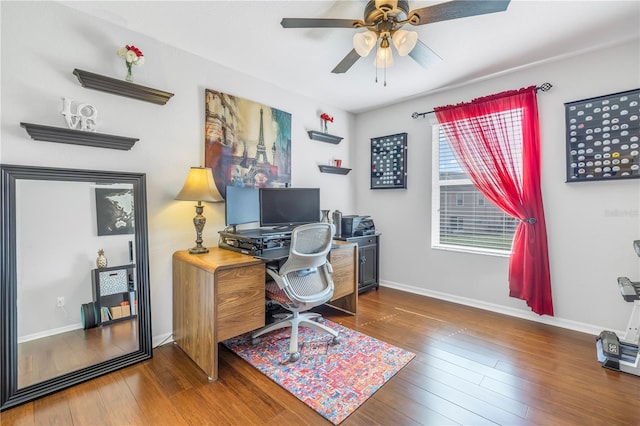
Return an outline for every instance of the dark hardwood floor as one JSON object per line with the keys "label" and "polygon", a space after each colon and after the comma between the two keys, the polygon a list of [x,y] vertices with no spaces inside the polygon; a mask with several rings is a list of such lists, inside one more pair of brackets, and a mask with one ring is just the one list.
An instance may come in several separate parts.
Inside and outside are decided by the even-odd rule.
{"label": "dark hardwood floor", "polygon": [[[596,359],[595,336],[580,333],[385,288],[360,295],[359,315],[351,316],[329,309],[322,309],[325,317],[374,337],[415,352],[418,356],[341,424],[346,425],[485,425],[640,425],[640,377],[603,369]],[[234,354],[222,347],[218,382],[208,382],[205,374],[175,345],[168,344],[154,349],[154,358],[1,413],[0,422],[3,426],[41,424],[86,425],[325,425],[330,423]]]}

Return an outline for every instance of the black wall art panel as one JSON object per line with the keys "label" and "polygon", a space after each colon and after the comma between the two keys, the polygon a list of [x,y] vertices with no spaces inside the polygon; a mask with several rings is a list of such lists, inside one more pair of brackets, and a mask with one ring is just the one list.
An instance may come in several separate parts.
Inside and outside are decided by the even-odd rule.
{"label": "black wall art panel", "polygon": [[371,189],[386,189],[407,188],[407,133],[400,133],[398,134],[373,138],[371,140]]}
{"label": "black wall art panel", "polygon": [[632,178],[640,178],[640,89],[627,91],[573,102],[565,103],[567,163],[567,182]]}

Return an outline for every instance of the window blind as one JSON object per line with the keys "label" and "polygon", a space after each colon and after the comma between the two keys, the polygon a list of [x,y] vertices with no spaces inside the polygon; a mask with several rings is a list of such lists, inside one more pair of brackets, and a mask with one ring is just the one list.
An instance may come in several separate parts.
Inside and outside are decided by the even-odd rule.
{"label": "window blind", "polygon": [[[468,176],[460,166],[440,126],[434,125],[434,135],[433,166],[434,173],[432,189],[433,193],[432,206],[432,246],[436,248],[445,248],[465,251],[510,254],[513,237],[519,221],[505,213],[484,196],[472,183]],[[509,147],[515,160],[513,165],[521,175],[522,142]],[[513,117],[508,111],[499,118],[517,124],[510,127],[510,131],[521,132],[517,113]]]}

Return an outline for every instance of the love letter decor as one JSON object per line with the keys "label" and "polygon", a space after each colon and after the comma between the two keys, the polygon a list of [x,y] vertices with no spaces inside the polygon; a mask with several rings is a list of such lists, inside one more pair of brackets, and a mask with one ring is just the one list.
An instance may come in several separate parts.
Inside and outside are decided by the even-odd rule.
{"label": "love letter decor", "polygon": [[64,116],[69,128],[72,129],[95,132],[96,130],[96,124],[98,111],[94,106],[86,103],[76,103],[74,111],[72,109],[74,101],[72,99],[64,97],[63,100],[63,109],[61,113]]}

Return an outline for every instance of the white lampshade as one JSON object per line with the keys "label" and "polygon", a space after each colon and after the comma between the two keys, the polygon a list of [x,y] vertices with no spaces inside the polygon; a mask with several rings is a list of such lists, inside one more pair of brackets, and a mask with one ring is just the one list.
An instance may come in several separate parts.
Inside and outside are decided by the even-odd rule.
{"label": "white lampshade", "polygon": [[392,52],[390,46],[385,48],[379,48],[377,52],[376,57],[374,61],[374,66],[378,68],[387,68],[391,67],[394,63]]}
{"label": "white lampshade", "polygon": [[211,168],[201,167],[191,167],[188,175],[183,187],[179,193],[175,198],[176,200],[193,201],[216,202],[224,201],[216,187]]}
{"label": "white lampshade", "polygon": [[370,52],[376,44],[377,36],[373,31],[367,31],[354,34],[353,39],[353,45],[358,55],[362,57],[366,57]]}
{"label": "white lampshade", "polygon": [[392,39],[393,43],[397,50],[400,56],[406,56],[413,50],[417,43],[418,38],[418,34],[416,32],[404,30],[400,29],[393,34]]}

